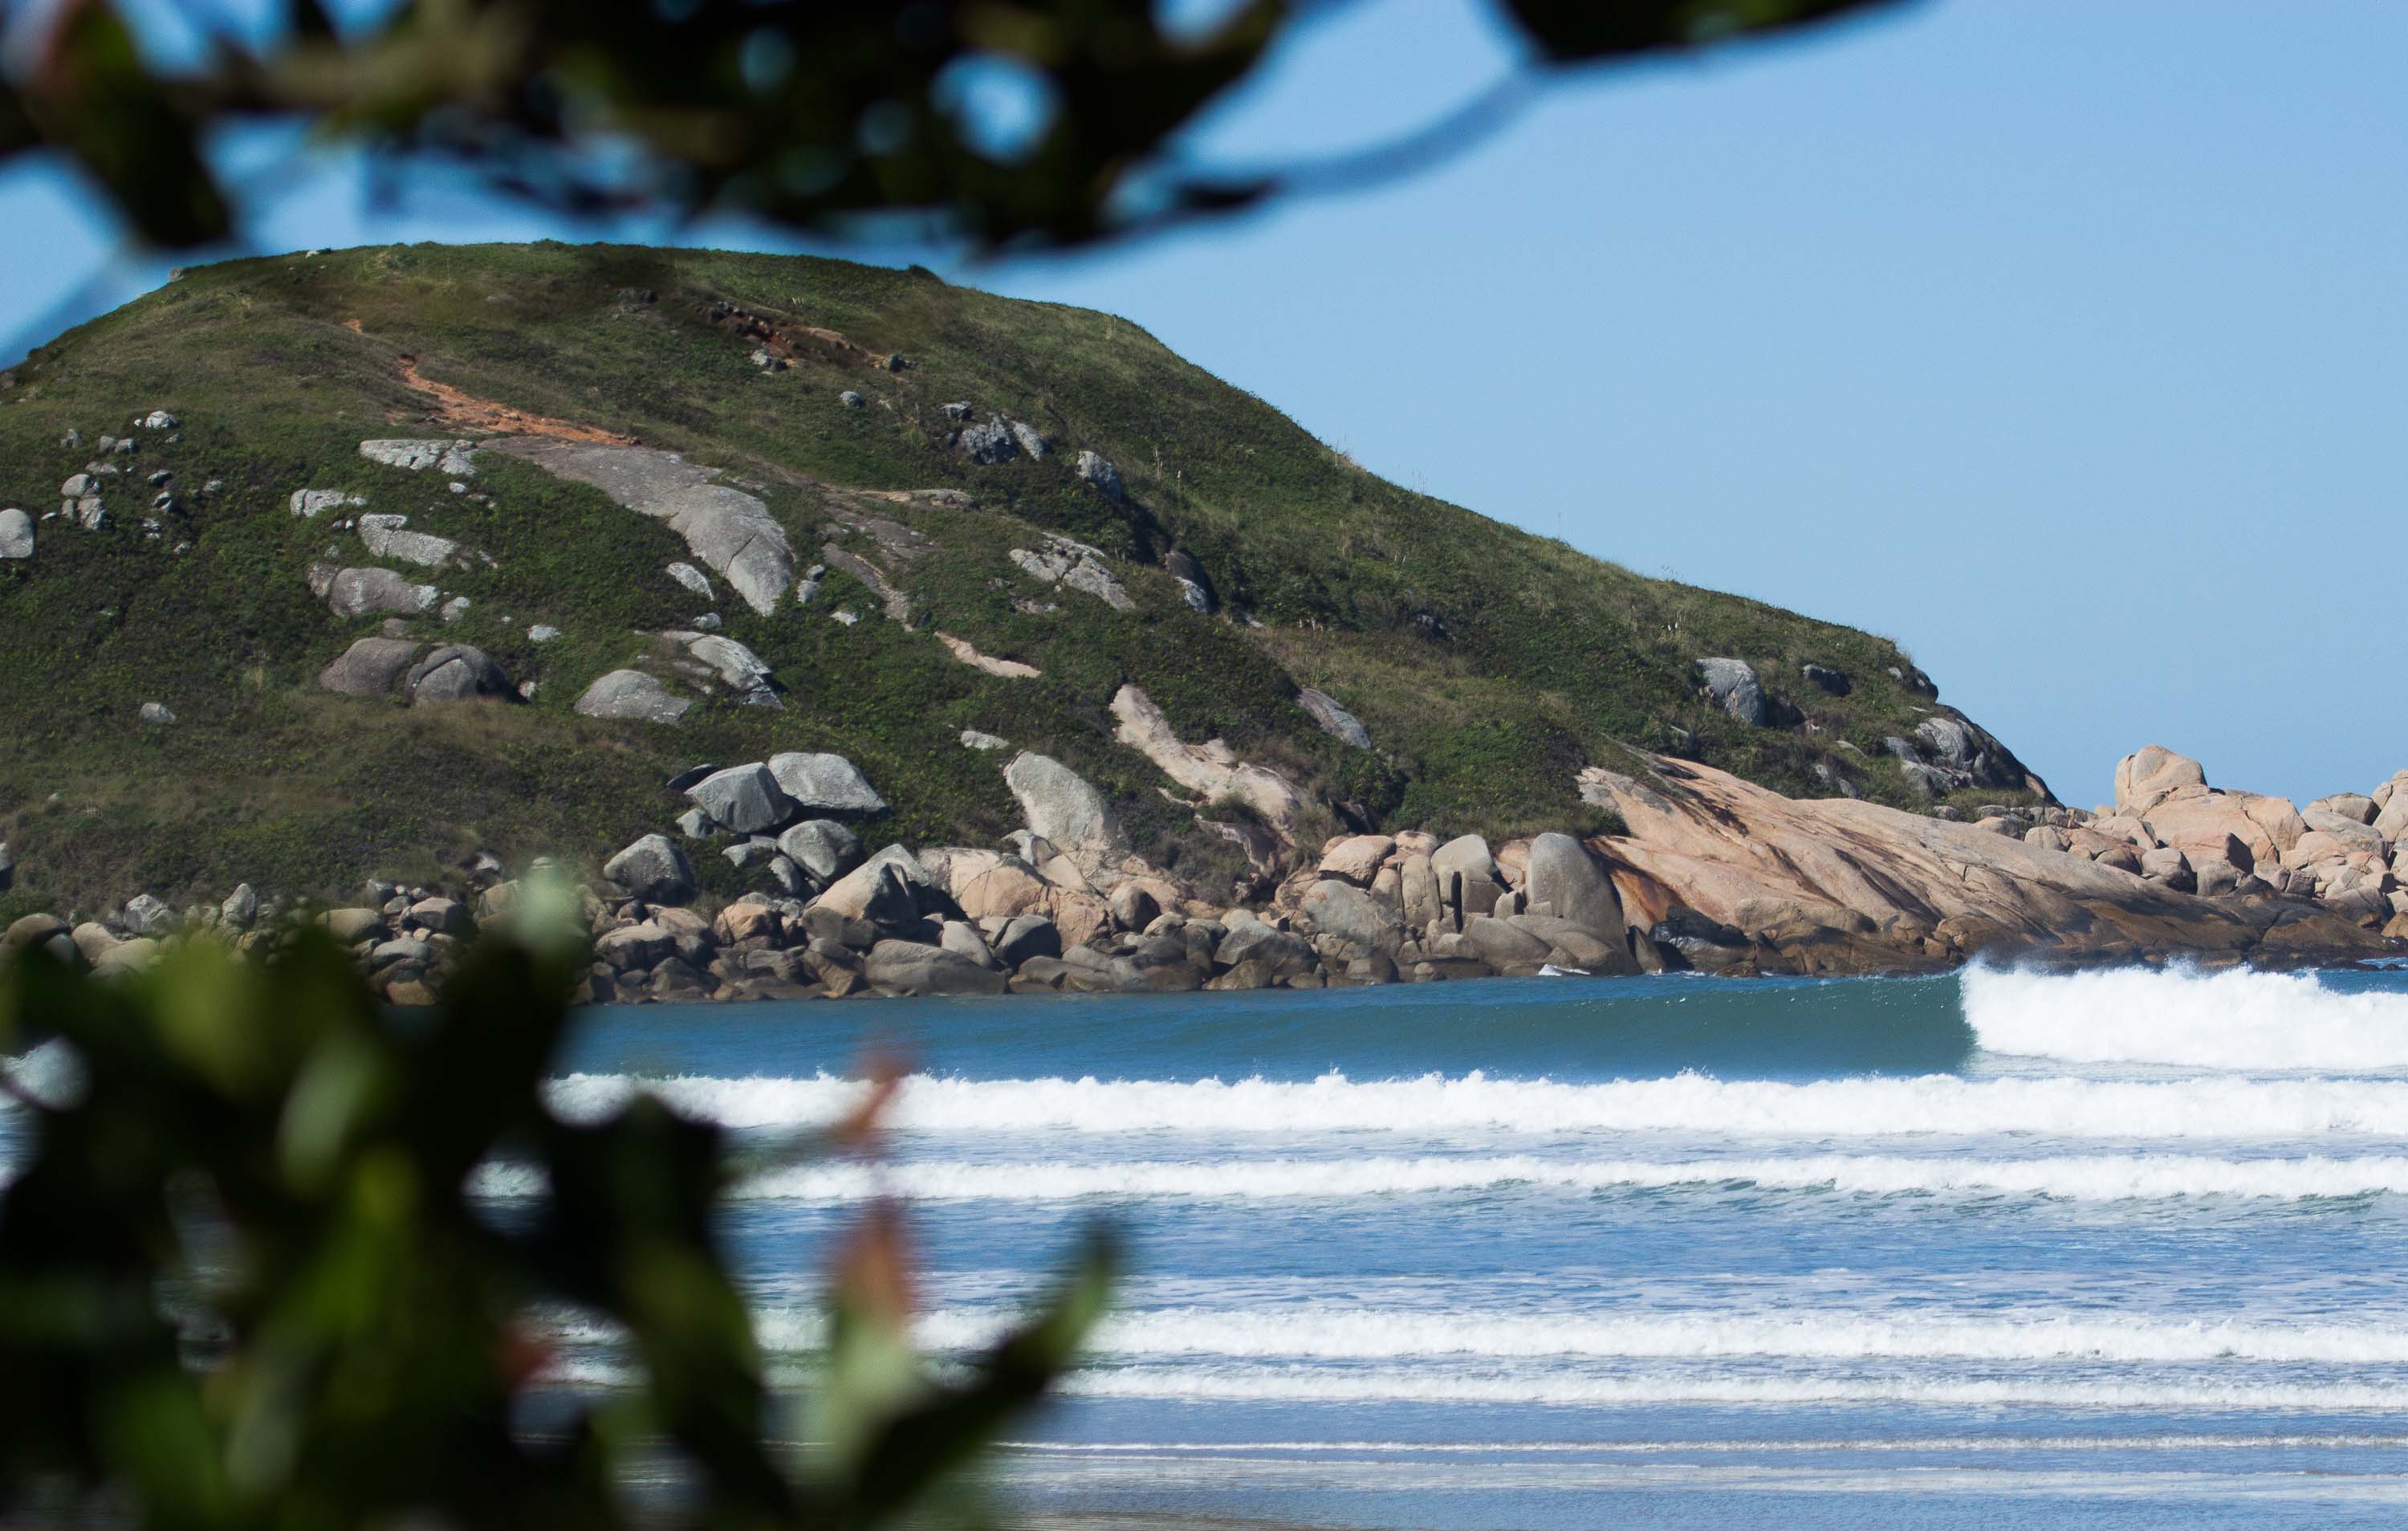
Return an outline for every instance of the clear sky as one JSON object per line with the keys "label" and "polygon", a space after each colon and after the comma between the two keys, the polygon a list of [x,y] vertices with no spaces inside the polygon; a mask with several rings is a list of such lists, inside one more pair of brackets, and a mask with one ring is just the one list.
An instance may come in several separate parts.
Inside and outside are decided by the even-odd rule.
{"label": "clear sky", "polygon": [[[2009,741],[2071,802],[2105,798],[2115,757],[2153,741],[2201,758],[2214,783],[2306,797],[2371,787],[2408,762],[2399,694],[2408,257],[2408,120],[2400,95],[2408,7],[2385,0],[2267,6],[2257,0],[1942,0],[1803,43],[1565,82],[1503,134],[1431,174],[1105,254],[973,267],[919,253],[960,282],[1120,312],[1387,476],[1626,564],[1876,629],[1902,641],[1955,703]],[[1369,142],[1479,88],[1512,57],[1481,7],[1459,0],[1364,0],[1305,39],[1210,126],[1202,146],[1226,156],[1287,157]],[[440,188],[380,209],[340,166],[300,178],[251,232],[256,248],[592,234]],[[0,336],[21,336],[108,264],[113,236],[70,182],[27,167],[0,176]],[[745,227],[711,224],[684,240],[764,245]],[[139,264],[121,271],[110,302],[157,277]]]}

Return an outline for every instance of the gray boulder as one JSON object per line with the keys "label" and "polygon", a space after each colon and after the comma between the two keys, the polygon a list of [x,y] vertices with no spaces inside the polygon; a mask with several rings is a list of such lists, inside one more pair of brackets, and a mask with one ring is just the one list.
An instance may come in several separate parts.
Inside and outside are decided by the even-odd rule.
{"label": "gray boulder", "polygon": [[403,695],[411,706],[509,696],[512,689],[510,681],[500,666],[480,649],[470,645],[457,644],[439,647],[411,666],[403,679]]}
{"label": "gray boulder", "polygon": [[161,937],[173,932],[180,921],[175,908],[153,896],[144,892],[128,901],[120,916],[121,923],[136,937]]}
{"label": "gray boulder", "polygon": [[696,805],[706,810],[716,823],[739,834],[772,833],[795,817],[796,806],[767,765],[755,762],[718,771],[689,788],[686,794]]}
{"label": "gray boulder", "polygon": [[1126,503],[1125,488],[1119,471],[1110,460],[1091,450],[1082,450],[1076,460],[1075,470],[1080,478],[1092,485],[1115,504]]}
{"label": "gray boulder", "polygon": [[953,950],[914,941],[881,940],[870,951],[863,971],[869,985],[884,993],[903,996],[997,994],[1005,991],[1006,978],[1002,972],[983,966]]}
{"label": "gray boulder", "polygon": [[694,704],[692,700],[672,694],[659,679],[644,672],[631,669],[609,672],[594,682],[574,705],[574,711],[588,717],[639,720],[663,725],[677,725]]}
{"label": "gray boulder", "polygon": [[1620,939],[1625,922],[1617,893],[1602,864],[1574,837],[1560,833],[1545,833],[1532,840],[1524,887],[1527,905],[1580,927]]}
{"label": "gray boulder", "polygon": [[318,678],[321,688],[336,694],[359,697],[388,695],[422,652],[422,644],[412,641],[375,637],[359,639],[322,671]]}
{"label": "gray boulder", "polygon": [[6,892],[12,888],[16,865],[13,856],[7,843],[0,843],[0,892]]}
{"label": "gray boulder", "polygon": [[1326,878],[1315,882],[1299,900],[1298,910],[1319,934],[1335,936],[1361,951],[1379,950],[1392,955],[1401,945],[1404,933],[1399,917],[1362,889],[1340,880]]}
{"label": "gray boulder", "polygon": [[1045,916],[1031,914],[1014,917],[1006,924],[992,945],[996,957],[1006,965],[1015,969],[1034,958],[1059,958],[1064,950],[1060,932],[1053,920]]}
{"label": "gray boulder", "polygon": [[1021,805],[1027,830],[1064,848],[1120,844],[1121,836],[1117,822],[1097,789],[1058,760],[1025,751],[1015,756],[1004,771],[1006,784]]}
{"label": "gray boulder", "polygon": [[1019,448],[1010,426],[1000,415],[991,415],[987,423],[968,425],[954,436],[953,448],[975,463],[994,465],[1008,461],[1018,455]]}
{"label": "gray boulder", "polygon": [[679,584],[707,602],[716,601],[714,589],[707,576],[692,564],[681,560],[666,565],[666,572]]}
{"label": "gray boulder", "polygon": [[0,509],[0,559],[14,560],[31,559],[35,551],[34,522],[25,511],[16,508]]}
{"label": "gray boulder", "polygon": [[1212,954],[1215,963],[1233,968],[1248,962],[1257,963],[1266,982],[1311,973],[1315,961],[1312,946],[1301,937],[1257,920],[1231,926]]}
{"label": "gray boulder", "polygon": [[174,725],[178,720],[178,715],[170,707],[161,702],[153,701],[141,703],[137,714],[142,722],[157,726]]}
{"label": "gray boulder", "polygon": [[1736,720],[1750,726],[1762,726],[1766,717],[1766,700],[1754,669],[1745,661],[1730,657],[1708,657],[1698,660],[1707,694],[1713,704]]}
{"label": "gray boulder", "polygon": [[380,568],[343,569],[333,573],[325,587],[325,599],[330,611],[337,616],[346,618],[382,614],[408,615],[420,614],[433,607],[440,594],[435,585],[415,584],[394,571]]}
{"label": "gray boulder", "polygon": [[787,829],[779,838],[779,848],[822,885],[833,883],[861,864],[863,857],[860,842],[851,830],[832,819],[810,819]]}
{"label": "gray boulder", "polygon": [[673,905],[688,903],[695,892],[693,868],[681,848],[664,835],[649,833],[628,845],[605,864],[604,875],[645,902]]}
{"label": "gray boulder", "polygon": [[988,969],[999,969],[1002,964],[974,927],[962,920],[947,920],[940,923],[939,946],[945,949]]}
{"label": "gray boulder", "polygon": [[1316,688],[1306,687],[1297,696],[1298,703],[1324,731],[1355,748],[1370,748],[1371,739],[1364,726],[1354,715],[1327,694]]}
{"label": "gray boulder", "polygon": [[1810,661],[1801,667],[1801,673],[1808,682],[1828,694],[1834,696],[1845,696],[1851,694],[1854,685],[1843,672]]}
{"label": "gray boulder", "polygon": [[885,811],[887,804],[851,761],[835,754],[793,752],[771,756],[767,768],[780,789],[804,810],[821,813],[874,814]]}
{"label": "gray boulder", "polygon": [[220,920],[222,925],[237,931],[248,930],[257,917],[259,903],[256,893],[247,882],[239,885],[220,905]]}
{"label": "gray boulder", "polygon": [[1193,610],[1202,614],[1211,614],[1216,609],[1217,601],[1210,581],[1199,562],[1185,550],[1174,548],[1163,556],[1163,566],[1180,584],[1183,599]]}

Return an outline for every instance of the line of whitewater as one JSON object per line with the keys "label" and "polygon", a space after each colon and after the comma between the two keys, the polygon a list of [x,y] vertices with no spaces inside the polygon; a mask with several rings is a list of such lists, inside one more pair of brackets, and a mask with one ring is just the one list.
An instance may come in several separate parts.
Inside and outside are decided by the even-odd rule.
{"label": "line of whitewater", "polygon": [[[729,1192],[733,1199],[845,1205],[882,1197],[925,1202],[1041,1203],[1169,1198],[1210,1201],[1329,1199],[1510,1190],[1588,1192],[1707,1188],[1880,1196],[1919,1193],[2112,1201],[2214,1197],[2299,1200],[2408,1192],[2408,1157],[2230,1159],[2184,1155],[2066,1156],[2006,1159],[1845,1155],[1682,1160],[1565,1160],[1516,1155],[1105,1163],[927,1163],[887,1166],[838,1163],[779,1170],[740,1181]],[[480,1169],[473,1190],[499,1200],[541,1194],[541,1180],[523,1166],[492,1163]]]}
{"label": "line of whitewater", "polygon": [[2223,1411],[2261,1409],[2387,1412],[2408,1409],[2408,1386],[2371,1383],[2119,1381],[2070,1379],[1932,1379],[1917,1378],[1698,1376],[1684,1374],[1586,1376],[1543,1371],[1474,1377],[1424,1370],[1339,1371],[1300,1369],[1131,1367],[1074,1373],[1063,1390],[1083,1396],[1191,1400],[1342,1403],[1418,1402],[1641,1407],[1683,1404],[1889,1404],[1932,1407],[2025,1406]]}
{"label": "line of whitewater", "polygon": [[[2027,1134],[2061,1138],[2295,1140],[2340,1134],[2408,1138],[2408,1081],[2334,1079],[2264,1081],[2222,1077],[2151,1082],[2065,1078],[1861,1077],[1798,1083],[1722,1080],[1700,1074],[1592,1084],[1492,1077],[1479,1073],[1362,1081],[1333,1072],[1307,1081],[1209,1078],[1188,1081],[1038,1078],[978,1080],[915,1075],[903,1080],[886,1120],[900,1131],[929,1134],[1036,1133],[1235,1134],[1661,1132],[1770,1138]],[[552,1083],[552,1108],[571,1119],[593,1119],[645,1091],[683,1114],[742,1129],[836,1122],[865,1098],[865,1082],[824,1074],[807,1078],[682,1076],[663,1078],[580,1074]]]}
{"label": "line of whitewater", "polygon": [[[1370,1361],[1419,1358],[1716,1360],[1770,1357],[1813,1360],[2279,1364],[2408,1365],[2408,1326],[2392,1314],[2353,1325],[2167,1321],[2123,1315],[2057,1313],[2007,1320],[1954,1313],[1889,1317],[1841,1312],[1810,1317],[1681,1312],[1598,1317],[1561,1312],[1522,1314],[1344,1307],[1315,1305],[1269,1308],[1172,1308],[1117,1312],[1104,1321],[1087,1346],[1100,1358],[1199,1357]],[[928,1312],[912,1322],[912,1340],[924,1351],[981,1350],[1000,1340],[1025,1315],[1003,1307]],[[824,1343],[824,1322],[815,1311],[780,1307],[754,1313],[758,1342],[775,1353],[810,1352]],[[553,1326],[554,1337],[574,1344],[618,1343],[624,1336],[611,1326],[574,1322]]]}

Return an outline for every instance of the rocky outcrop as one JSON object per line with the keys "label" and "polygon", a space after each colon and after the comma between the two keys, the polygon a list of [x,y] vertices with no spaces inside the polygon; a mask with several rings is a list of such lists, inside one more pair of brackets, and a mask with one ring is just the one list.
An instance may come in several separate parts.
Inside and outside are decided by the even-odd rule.
{"label": "rocky outcrop", "polygon": [[1738,658],[1718,657],[1702,658],[1697,661],[1706,696],[1712,704],[1738,722],[1753,727],[1764,725],[1767,717],[1766,698],[1753,666]]}
{"label": "rocky outcrop", "polygon": [[1305,687],[1298,693],[1297,703],[1323,731],[1354,748],[1367,749],[1371,745],[1370,736],[1363,724],[1333,697],[1316,688]]}
{"label": "rocky outcrop", "polygon": [[953,635],[939,631],[935,634],[939,643],[958,661],[999,678],[1011,679],[1038,678],[1042,672],[1036,667],[1024,662],[983,654],[968,642]]}
{"label": "rocky outcrop", "polygon": [[1114,739],[1141,754],[1207,806],[1227,802],[1240,802],[1284,841],[1293,844],[1297,824],[1306,805],[1306,796],[1295,783],[1268,768],[1240,761],[1224,741],[1216,739],[1193,746],[1182,743],[1159,708],[1142,689],[1133,685],[1123,685],[1112,700],[1111,712],[1118,724]]}
{"label": "rocky outcrop", "polygon": [[1133,612],[1136,605],[1112,571],[1102,550],[1058,534],[1049,534],[1041,550],[1012,548],[1008,555],[1012,562],[1041,584],[1079,590],[1101,599],[1116,611]]}
{"label": "rocky outcrop", "polygon": [[369,440],[359,443],[360,455],[371,461],[413,471],[434,469],[452,478],[466,478],[474,475],[473,455],[479,444],[467,440],[442,441],[423,440]]}
{"label": "rocky outcrop", "polygon": [[713,482],[718,471],[690,464],[678,455],[647,448],[527,436],[506,438],[484,443],[482,450],[503,453],[533,463],[560,477],[596,486],[625,508],[665,522],[684,540],[699,564],[725,578],[752,610],[767,615],[794,583],[795,560],[788,538],[763,500],[732,486]]}
{"label": "rocky outcrop", "polygon": [[574,704],[574,711],[588,717],[635,720],[665,725],[677,725],[693,705],[693,700],[674,695],[658,678],[641,671],[628,669],[610,672],[596,679]]}
{"label": "rocky outcrop", "polygon": [[1628,923],[1643,930],[1688,910],[1744,936],[1759,967],[1792,972],[1885,971],[1941,966],[1979,955],[2042,952],[2105,960],[2179,951],[2223,959],[2359,955],[2382,948],[2373,934],[2316,906],[2273,898],[2203,899],[2087,858],[1979,829],[1843,799],[1796,802],[1704,766],[1645,756],[1627,773],[1593,767],[1579,779],[1583,798],[1621,814],[1629,833],[1601,843]]}

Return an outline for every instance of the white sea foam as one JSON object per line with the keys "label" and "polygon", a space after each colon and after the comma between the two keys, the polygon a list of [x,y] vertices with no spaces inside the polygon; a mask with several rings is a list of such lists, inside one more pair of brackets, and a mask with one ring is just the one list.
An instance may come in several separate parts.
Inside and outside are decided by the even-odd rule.
{"label": "white sea foam", "polygon": [[[2237,1363],[2408,1366],[2408,1325],[2392,1314],[2348,1325],[2169,1321],[2130,1316],[2061,1313],[2003,1319],[1954,1313],[1891,1317],[1841,1312],[1808,1316],[1690,1312],[1594,1316],[1563,1312],[1521,1314],[1306,1306],[1253,1309],[1178,1308],[1115,1312],[1101,1324],[1087,1348],[1097,1356],[1133,1358],[1180,1356],[1365,1361],[1421,1358],[1713,1360],[1756,1357],[1834,1360],[1941,1360],[2141,1364]],[[913,1340],[925,1351],[966,1351],[991,1347],[1024,1317],[1009,1308],[977,1307],[924,1314],[912,1323]],[[778,1307],[754,1314],[755,1336],[771,1351],[804,1351],[823,1343],[824,1322],[815,1312]],[[564,1341],[590,1344],[620,1337],[610,1326],[568,1322],[553,1330]]]}
{"label": "white sea foam", "polygon": [[[2408,1138],[2408,1082],[2206,1078],[2152,1083],[2034,1077],[1974,1080],[1950,1076],[1805,1082],[1728,1082],[1691,1072],[1663,1078],[1588,1084],[1469,1076],[1358,1081],[1334,1073],[1308,1081],[1112,1081],[1053,1078],[971,1081],[915,1075],[903,1082],[887,1119],[896,1128],[928,1134],[1054,1132],[1088,1134],[1170,1132],[1221,1135],[1336,1133],[1560,1134],[1608,1132],[1695,1133],[1734,1137],[1823,1139],[1911,1134],[2292,1140],[2342,1133]],[[844,1077],[662,1078],[578,1075],[553,1083],[551,1099],[563,1115],[588,1119],[647,1090],[685,1114],[741,1128],[835,1121],[861,1100],[866,1085]]]}
{"label": "white sea foam", "polygon": [[1989,1051],[2090,1062],[2154,1062],[2234,1070],[2356,1071],[2408,1068],[2408,992],[2339,992],[2312,973],[2276,974],[2237,969],[2214,974],[2129,969],[2053,975],[1975,968],[1963,975],[1964,1015],[1982,1047]]}
{"label": "white sea foam", "polygon": [[1596,1376],[1550,1369],[1477,1376],[1422,1368],[1345,1369],[1136,1366],[1079,1372],[1064,1381],[1064,1392],[1086,1396],[1197,1400],[1343,1403],[1417,1402],[1628,1407],[1682,1404],[1771,1404],[1861,1403],[1938,1407],[2030,1407],[2238,1410],[2394,1411],[2408,1408],[2408,1387],[2383,1383],[2114,1380],[2075,1378],[1933,1379],[1926,1377],[1720,1376],[1685,1373]]}
{"label": "white sea foam", "polygon": [[1909,1193],[2000,1194],[2102,1201],[2215,1196],[2291,1199],[2345,1197],[2408,1191],[2408,1157],[2237,1159],[2171,1155],[2069,1156],[2012,1159],[1830,1155],[1684,1160],[1572,1160],[1514,1156],[1108,1163],[921,1163],[888,1166],[837,1164],[783,1170],[741,1182],[731,1192],[735,1198],[846,1204],[882,1195],[918,1201],[1064,1202],[1089,1199],[1329,1199],[1512,1189],[1601,1191],[1714,1187],[1876,1195]]}

